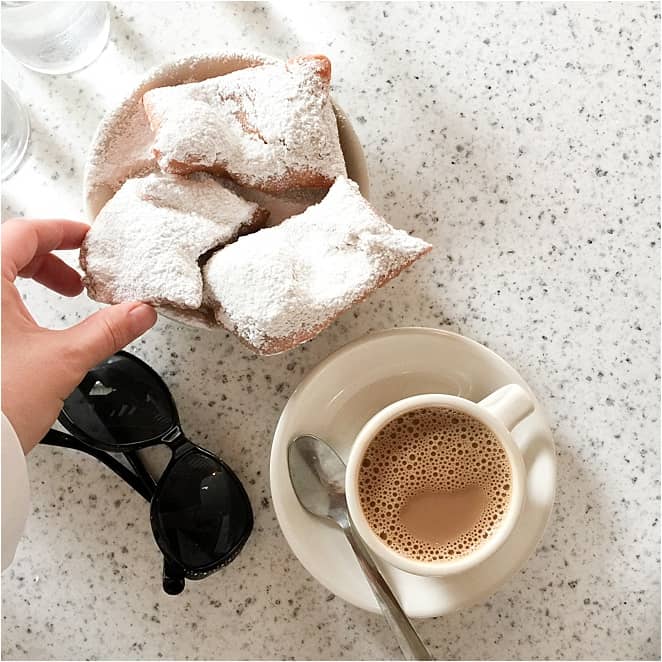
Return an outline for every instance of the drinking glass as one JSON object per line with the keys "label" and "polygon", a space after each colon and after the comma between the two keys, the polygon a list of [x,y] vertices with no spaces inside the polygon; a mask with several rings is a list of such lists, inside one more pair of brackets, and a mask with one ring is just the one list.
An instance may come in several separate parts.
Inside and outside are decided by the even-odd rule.
{"label": "drinking glass", "polygon": [[30,125],[28,113],[19,100],[16,95],[6,83],[2,80],[1,125],[1,176],[3,181],[9,178],[16,170],[20,164],[26,152],[30,134]]}
{"label": "drinking glass", "polygon": [[109,36],[110,22],[107,4],[103,2],[27,2],[13,2],[3,1],[1,5],[2,31],[2,45],[23,65],[38,72],[50,74],[65,74],[84,68],[96,59],[105,47]]}

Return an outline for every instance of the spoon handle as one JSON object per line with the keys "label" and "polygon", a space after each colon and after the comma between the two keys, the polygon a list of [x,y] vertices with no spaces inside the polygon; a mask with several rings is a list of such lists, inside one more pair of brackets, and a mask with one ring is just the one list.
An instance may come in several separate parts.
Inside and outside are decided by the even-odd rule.
{"label": "spoon handle", "polygon": [[350,522],[342,528],[355,554],[385,618],[392,630],[404,655],[407,660],[429,660],[433,659],[418,635],[374,561],[368,549],[356,533]]}

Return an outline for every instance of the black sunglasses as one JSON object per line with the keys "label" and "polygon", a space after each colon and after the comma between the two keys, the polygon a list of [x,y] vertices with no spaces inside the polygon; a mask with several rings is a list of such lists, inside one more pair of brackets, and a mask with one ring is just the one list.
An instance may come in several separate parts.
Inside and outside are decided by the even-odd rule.
{"label": "black sunglasses", "polygon": [[[201,579],[230,563],[242,549],[253,528],[253,513],[246,493],[240,481],[230,468],[213,454],[189,441],[182,432],[176,407],[168,388],[158,374],[137,357],[122,351],[93,368],[64,403],[58,420],[72,435],[50,429],[42,443],[83,451],[99,459],[150,502],[150,520],[155,539],[164,557],[163,586],[165,592],[174,595],[183,591],[186,579]],[[171,450],[171,459],[158,481],[154,480],[136,451],[163,443]]]}

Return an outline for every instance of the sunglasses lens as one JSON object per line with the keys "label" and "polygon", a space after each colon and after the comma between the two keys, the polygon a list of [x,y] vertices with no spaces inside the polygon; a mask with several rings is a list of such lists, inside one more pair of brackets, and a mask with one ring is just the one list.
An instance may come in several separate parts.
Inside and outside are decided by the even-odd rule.
{"label": "sunglasses lens", "polygon": [[81,432],[102,447],[119,447],[163,435],[176,423],[177,415],[169,391],[158,375],[136,358],[126,354],[116,354],[91,370],[80,384],[64,403],[62,421],[66,426],[69,421]]}
{"label": "sunglasses lens", "polygon": [[242,547],[252,528],[253,518],[250,503],[241,483],[231,470],[214,457],[195,451],[185,455],[175,463],[165,475],[152,507],[152,522],[156,538],[163,550],[190,571],[230,561]]}

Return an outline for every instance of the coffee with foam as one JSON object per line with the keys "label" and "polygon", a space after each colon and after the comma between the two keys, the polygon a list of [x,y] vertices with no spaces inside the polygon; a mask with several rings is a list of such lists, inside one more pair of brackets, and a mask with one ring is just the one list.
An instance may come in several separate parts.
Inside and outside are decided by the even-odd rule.
{"label": "coffee with foam", "polygon": [[418,561],[432,562],[456,559],[471,553],[485,543],[498,528],[508,508],[512,483],[512,471],[506,451],[493,432],[481,422],[459,411],[441,407],[433,407],[408,412],[388,423],[376,436],[366,450],[359,473],[359,500],[369,526],[395,552]]}

